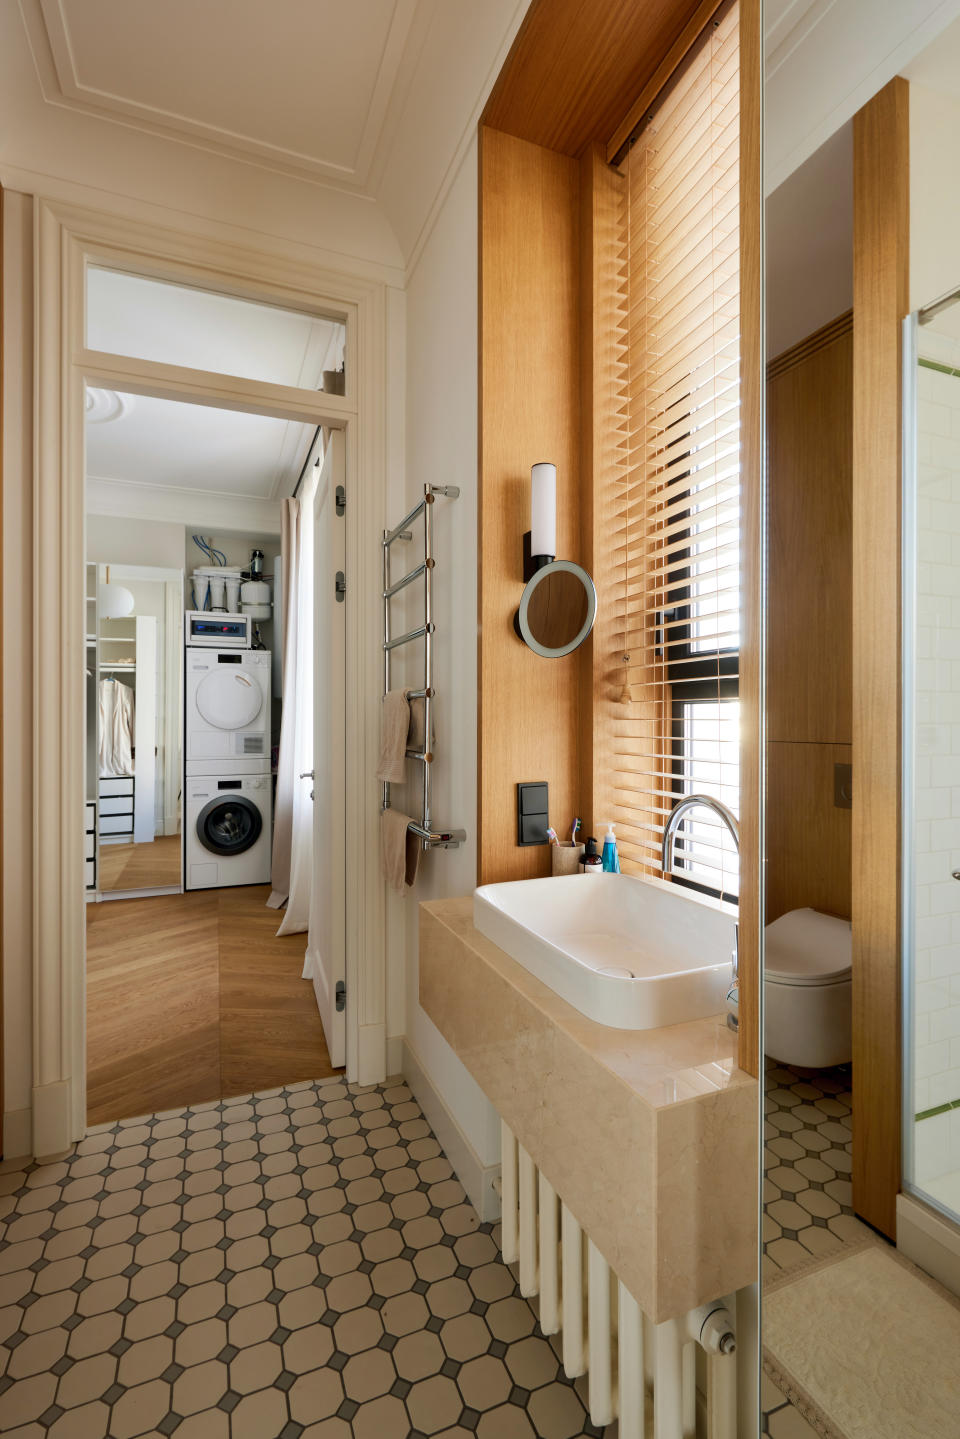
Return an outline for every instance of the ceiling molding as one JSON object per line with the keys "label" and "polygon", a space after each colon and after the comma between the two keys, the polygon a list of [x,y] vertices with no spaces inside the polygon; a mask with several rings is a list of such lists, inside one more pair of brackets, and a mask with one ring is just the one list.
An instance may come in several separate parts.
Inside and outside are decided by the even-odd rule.
{"label": "ceiling molding", "polygon": [[376,68],[371,95],[350,164],[339,163],[319,155],[270,142],[126,96],[85,84],[80,74],[62,0],[18,0],[44,100],[50,104],[89,115],[301,179],[326,182],[331,187],[370,199],[369,180],[390,112],[403,99],[412,77],[413,61],[407,54],[407,45],[418,9],[418,0],[396,0]]}
{"label": "ceiling molding", "polygon": [[227,530],[266,535],[280,535],[281,507],[275,500],[246,496],[236,496],[193,489],[155,486],[87,476],[86,511],[88,515],[179,524],[198,530]]}

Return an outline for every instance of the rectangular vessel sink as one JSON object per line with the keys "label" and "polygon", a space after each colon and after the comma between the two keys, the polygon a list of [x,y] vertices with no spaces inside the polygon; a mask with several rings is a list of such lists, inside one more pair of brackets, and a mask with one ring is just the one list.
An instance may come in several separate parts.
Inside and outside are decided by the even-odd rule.
{"label": "rectangular vessel sink", "polygon": [[585,1016],[610,1027],[637,1030],[656,1028],[721,1014],[730,980],[736,921],[736,907],[659,880],[605,874],[595,877],[576,875],[484,885],[474,891],[474,924],[478,930]]}

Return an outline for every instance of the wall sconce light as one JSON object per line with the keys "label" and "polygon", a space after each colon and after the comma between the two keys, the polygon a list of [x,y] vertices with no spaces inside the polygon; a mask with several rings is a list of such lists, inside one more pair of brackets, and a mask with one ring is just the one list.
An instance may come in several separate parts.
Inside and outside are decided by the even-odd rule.
{"label": "wall sconce light", "polygon": [[524,535],[523,549],[524,555],[523,577],[525,582],[529,581],[537,571],[553,561],[556,555],[556,466],[548,462],[538,462],[532,466],[530,495],[531,527]]}
{"label": "wall sconce light", "polygon": [[556,465],[541,461],[531,468],[531,529],[524,534],[524,588],[514,620],[514,632],[534,653],[544,658],[560,658],[578,648],[590,633],[596,616],[597,598],[592,578],[578,565],[568,560],[556,561],[557,541]]}

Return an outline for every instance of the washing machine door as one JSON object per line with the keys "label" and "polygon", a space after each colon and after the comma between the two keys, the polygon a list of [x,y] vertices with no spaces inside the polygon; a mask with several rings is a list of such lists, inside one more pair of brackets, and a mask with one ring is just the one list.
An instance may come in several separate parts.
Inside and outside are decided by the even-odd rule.
{"label": "washing machine door", "polygon": [[235,730],[247,727],[256,719],[263,705],[261,685],[241,668],[218,667],[205,675],[196,688],[195,701],[197,712],[206,723],[220,730]]}
{"label": "washing machine door", "polygon": [[209,852],[220,857],[234,857],[244,853],[254,845],[262,833],[263,823],[261,812],[256,804],[241,794],[222,794],[211,800],[203,807],[196,821],[197,838]]}

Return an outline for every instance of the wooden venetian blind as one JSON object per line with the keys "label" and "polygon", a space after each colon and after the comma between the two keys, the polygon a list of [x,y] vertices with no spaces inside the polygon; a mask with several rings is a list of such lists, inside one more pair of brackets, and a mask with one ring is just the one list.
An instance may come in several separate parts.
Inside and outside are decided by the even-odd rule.
{"label": "wooden venetian blind", "polygon": [[[614,595],[623,616],[609,670],[623,673],[619,702],[611,705],[614,765],[610,794],[626,868],[659,874],[661,836],[672,807],[686,793],[709,793],[739,812],[738,662],[740,595],[739,326],[739,73],[738,20],[736,4],[720,12],[670,83],[623,162],[623,408],[626,424],[624,460],[611,505],[617,542]],[[719,821],[701,809],[681,827],[674,871],[680,880],[734,897],[738,889],[736,851]]]}

